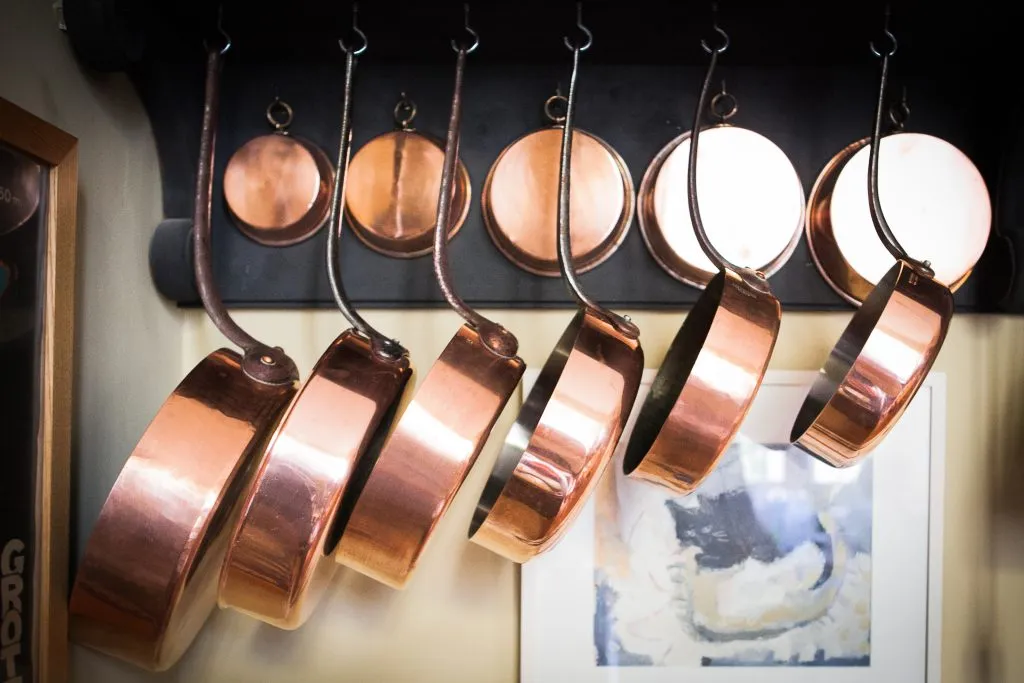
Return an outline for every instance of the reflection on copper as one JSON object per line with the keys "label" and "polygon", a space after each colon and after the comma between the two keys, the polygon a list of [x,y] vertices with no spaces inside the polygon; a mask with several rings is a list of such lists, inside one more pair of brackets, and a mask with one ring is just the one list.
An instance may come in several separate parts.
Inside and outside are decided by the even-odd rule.
{"label": "reflection on copper", "polygon": [[587,307],[581,307],[545,364],[510,431],[476,509],[469,532],[470,540],[521,564],[553,546],[563,536],[580,511],[611,459],[637,394],[643,370],[643,353],[637,336],[624,334],[619,328]]}
{"label": "reflection on copper", "polygon": [[[505,148],[491,167],[482,192],[483,217],[489,234],[497,247],[509,260],[529,273],[556,278],[560,273],[557,258],[557,213],[559,156],[563,129],[557,126],[532,132],[520,138]],[[572,256],[578,273],[591,270],[609,258],[626,237],[634,209],[634,192],[632,178],[621,156],[605,141],[587,132],[577,129],[573,133],[570,208]]]}
{"label": "reflection on copper", "polygon": [[356,468],[364,457],[372,459],[389,429],[396,408],[412,372],[407,356],[382,358],[363,335],[348,329],[326,350],[288,410],[271,440],[256,474],[229,547],[220,580],[219,602],[222,607],[231,607],[280,628],[293,629],[304,623],[318,604],[338,567],[332,557],[337,541],[335,519]]}
{"label": "reflection on copper", "polygon": [[235,152],[229,160],[222,179],[226,203],[240,230],[255,241],[268,246],[285,246],[301,242],[316,233],[326,220],[329,212],[330,189],[333,181],[333,167],[330,160],[323,151],[311,143],[283,133],[279,132],[252,139]]}
{"label": "reflection on copper", "polygon": [[[887,220],[898,240],[909,253],[926,255],[935,273],[935,279],[955,292],[967,279],[986,246],[992,221],[991,201],[983,177],[967,156],[949,143],[937,137],[914,133],[896,132],[881,139],[879,169],[879,196]],[[823,277],[841,297],[858,306],[892,265],[892,256],[876,237],[868,206],[866,182],[870,138],[864,138],[844,148],[826,165],[815,182],[808,203],[806,228],[811,255]]]}
{"label": "reflection on copper", "polygon": [[11,232],[22,226],[36,213],[41,199],[42,167],[24,155],[0,144],[0,235]]}
{"label": "reflection on copper", "polygon": [[925,379],[943,343],[953,311],[952,294],[948,288],[908,262],[898,261],[878,284],[856,312],[821,370],[799,412],[792,430],[791,439],[804,450],[835,468],[857,464],[874,449],[896,424]]}
{"label": "reflection on copper", "polygon": [[242,373],[239,354],[222,348],[203,359],[174,391],[148,427],[116,481],[90,537],[72,591],[69,610],[71,639],[150,670],[165,670],[181,657],[216,605],[218,576],[241,495],[248,484],[253,456],[260,452],[283,409],[296,391],[294,385],[267,385],[250,380]]}
{"label": "reflection on copper", "polygon": [[338,522],[344,529],[334,557],[341,563],[396,589],[405,587],[427,543],[473,465],[496,420],[517,385],[526,365],[517,357],[504,357],[488,349],[472,326],[464,324],[429,371],[384,446],[347,518]]}
{"label": "reflection on copper", "polygon": [[[699,205],[711,241],[729,262],[757,270],[769,277],[786,263],[798,244],[804,222],[804,193],[802,183],[787,155],[769,139],[751,130],[727,124],[718,124],[700,132],[697,175]],[[686,192],[691,131],[673,140],[660,151],[648,168],[641,183],[638,198],[638,216],[642,235],[652,256],[667,273],[690,286],[701,288],[720,270],[704,253],[695,236],[689,213]]]}
{"label": "reflection on copper", "polygon": [[[359,239],[370,248],[386,255],[398,258],[416,257],[431,253],[444,155],[442,144],[430,137],[413,129],[399,129],[376,137],[363,146],[353,157],[349,167],[345,200],[346,217]],[[454,186],[451,217],[448,232],[449,239],[455,235],[464,223],[470,206],[471,186],[468,170],[460,160]]]}

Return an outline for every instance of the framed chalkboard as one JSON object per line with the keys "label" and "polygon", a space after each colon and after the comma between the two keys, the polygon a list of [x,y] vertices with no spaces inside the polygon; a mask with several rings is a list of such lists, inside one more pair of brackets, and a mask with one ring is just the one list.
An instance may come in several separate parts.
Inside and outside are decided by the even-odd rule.
{"label": "framed chalkboard", "polygon": [[3,475],[0,479],[0,611],[0,680],[60,683],[67,680],[67,596],[73,329],[77,182],[77,139],[0,98],[0,374],[3,378],[0,396],[0,437]]}

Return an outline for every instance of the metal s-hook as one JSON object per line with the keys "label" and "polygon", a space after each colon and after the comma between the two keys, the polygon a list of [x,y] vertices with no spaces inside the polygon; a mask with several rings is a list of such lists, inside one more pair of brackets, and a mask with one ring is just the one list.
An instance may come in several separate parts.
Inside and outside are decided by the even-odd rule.
{"label": "metal s-hook", "polygon": [[898,45],[896,38],[890,29],[890,7],[887,2],[884,12],[884,26],[883,33],[889,41],[891,46],[885,53],[880,52],[876,47],[874,41],[869,41],[869,47],[873,55],[880,58],[887,57],[892,57],[896,53]]}
{"label": "metal s-hook", "polygon": [[357,19],[358,17],[358,3],[353,3],[352,8],[352,32],[363,42],[360,46],[356,48],[351,47],[345,43],[343,38],[338,39],[339,46],[344,53],[358,56],[364,53],[368,46],[368,40],[365,33],[359,28]]}
{"label": "metal s-hook", "polygon": [[[224,45],[217,50],[222,57],[224,55],[229,51],[232,46],[232,41],[229,35],[223,27],[223,5],[218,5],[216,29],[224,40]],[[208,51],[212,49],[209,44],[204,38],[204,48]]]}
{"label": "metal s-hook", "polygon": [[563,36],[563,41],[566,47],[571,51],[579,50],[581,52],[585,51],[590,48],[593,42],[593,35],[589,28],[584,25],[582,21],[582,2],[578,1],[576,5],[576,26],[583,34],[585,39],[583,43],[578,45],[572,42],[568,36]]}
{"label": "metal s-hook", "polygon": [[718,13],[717,3],[713,2],[711,6],[712,20],[712,27],[714,32],[716,32],[721,39],[721,43],[717,47],[712,47],[706,39],[701,39],[701,46],[708,54],[721,54],[725,52],[730,45],[730,39],[727,33],[718,25],[717,18],[717,11]]}
{"label": "metal s-hook", "polygon": [[455,38],[451,40],[451,47],[457,53],[461,51],[468,55],[475,51],[478,47],[480,42],[478,33],[470,26],[469,19],[469,11],[470,13],[469,3],[464,3],[463,7],[464,13],[464,29],[469,36],[472,42],[467,45],[460,45]]}

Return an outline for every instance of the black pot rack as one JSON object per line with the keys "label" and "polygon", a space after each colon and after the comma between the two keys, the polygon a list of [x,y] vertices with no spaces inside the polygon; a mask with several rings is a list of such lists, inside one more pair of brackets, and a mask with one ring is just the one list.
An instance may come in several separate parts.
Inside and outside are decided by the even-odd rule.
{"label": "black pot rack", "polygon": [[[248,139],[268,132],[262,112],[276,95],[295,108],[293,132],[320,145],[331,157],[336,149],[343,73],[338,38],[351,35],[351,5],[321,0],[301,0],[274,6],[230,0],[219,5],[233,44],[224,71],[213,219],[215,275],[226,304],[233,307],[302,308],[334,306],[323,265],[326,232],[286,249],[261,246],[241,234],[229,217],[218,185],[228,156]],[[993,233],[986,253],[955,298],[958,311],[1024,313],[1024,293],[1014,255],[1024,255],[1024,207],[1015,190],[1024,187],[1024,119],[1011,5],[993,2],[930,3],[908,0],[891,3],[891,28],[900,41],[891,82],[906,87],[912,111],[906,130],[942,136],[965,152],[981,170],[993,200]],[[789,154],[808,192],[821,168],[841,147],[870,133],[878,73],[867,43],[882,37],[882,2],[726,1],[719,3],[717,19],[732,39],[719,68],[740,108],[734,122],[767,135]],[[574,31],[575,2],[471,2],[471,22],[482,39],[467,68],[461,153],[472,178],[472,206],[465,225],[450,245],[454,279],[464,299],[477,306],[511,308],[574,307],[562,281],[524,273],[506,260],[488,238],[481,219],[479,193],[490,165],[507,143],[543,124],[543,100],[568,83],[569,58],[561,37]],[[183,306],[199,306],[192,271],[189,224],[202,103],[203,39],[215,36],[218,4],[196,1],[64,0],[64,20],[77,57],[88,69],[128,73],[151,120],[162,170],[164,220],[154,231],[150,252],[152,276],[159,293]],[[625,159],[636,185],[659,148],[688,127],[706,57],[699,44],[712,25],[709,2],[586,1],[583,19],[594,35],[594,47],[584,54],[580,78],[578,125],[606,139]],[[440,136],[446,127],[453,66],[450,38],[462,35],[462,2],[362,1],[358,21],[370,40],[356,83],[354,147],[393,127],[392,110],[402,91],[418,103],[417,128]],[[351,300],[364,307],[441,307],[445,305],[427,257],[401,261],[372,252],[348,232],[342,243],[343,273]],[[690,306],[700,294],[662,272],[645,248],[635,218],[627,238],[613,258],[581,278],[594,298],[617,308],[670,309]],[[820,276],[803,239],[791,259],[770,281],[787,310],[849,310]]]}

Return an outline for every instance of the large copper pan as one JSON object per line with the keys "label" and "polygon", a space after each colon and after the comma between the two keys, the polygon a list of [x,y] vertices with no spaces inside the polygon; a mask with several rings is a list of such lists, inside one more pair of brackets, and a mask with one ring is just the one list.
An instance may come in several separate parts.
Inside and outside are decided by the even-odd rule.
{"label": "large copper pan", "polygon": [[881,53],[872,45],[872,52],[881,58],[881,76],[867,171],[869,211],[877,234],[896,262],[865,299],[827,359],[800,410],[791,433],[791,439],[804,450],[834,467],[855,465],[873,450],[894,426],[915,395],[941,349],[953,311],[952,293],[947,285],[937,280],[930,264],[911,259],[888,226],[879,198],[879,154],[889,61],[896,50],[896,40],[886,28],[891,48]]}
{"label": "large copper pan", "polygon": [[229,546],[220,581],[219,602],[222,607],[230,607],[281,628],[293,629],[303,624],[315,609],[339,566],[332,558],[344,520],[338,517],[345,494],[356,488],[356,471],[365,460],[371,462],[389,430],[412,371],[406,350],[371,327],[348,303],[337,267],[339,238],[343,227],[343,202],[351,138],[352,80],[356,56],[366,48],[365,37],[355,28],[363,43],[357,49],[341,44],[346,53],[344,99],[336,179],[333,189],[327,249],[328,275],[338,306],[353,327],[343,332],[323,354],[276,429],[260,465]]}
{"label": "large copper pan", "polygon": [[471,540],[517,562],[525,562],[551,547],[562,537],[585,503],[612,456],[638,392],[644,361],[636,325],[590,300],[580,288],[573,263],[570,235],[570,184],[577,73],[580,53],[591,45],[590,33],[584,29],[587,39],[582,45],[565,40],[574,57],[563,131],[560,160],[558,218],[558,261],[565,279],[580,308],[549,357],[521,409],[480,498],[469,532]]}
{"label": "large copper pan", "polygon": [[624,457],[624,472],[632,477],[657,483],[683,494],[693,491],[713,469],[740,427],[758,391],[776,343],[781,321],[781,306],[771,290],[764,273],[733,265],[710,243],[702,221],[697,192],[697,162],[702,118],[717,58],[729,45],[728,37],[716,26],[724,42],[714,49],[702,43],[711,58],[697,105],[689,152],[688,181],[688,207],[699,246],[719,271],[707,284],[667,352],[650,391],[641,408]]}
{"label": "large copper pan", "polygon": [[472,46],[453,45],[458,57],[436,224],[433,257],[436,276],[449,304],[466,320],[423,380],[384,447],[347,520],[336,555],[338,561],[394,588],[404,588],[434,531],[474,463],[495,422],[521,378],[526,365],[516,355],[518,341],[509,331],[470,309],[454,291],[447,261],[447,231],[442,227],[450,225],[453,184],[456,180],[462,100],[461,91],[466,56],[476,48],[475,32]]}
{"label": "large copper pan", "polygon": [[216,350],[199,363],[172,393],[145,432],[114,485],[90,537],[70,597],[70,629],[72,640],[151,670],[165,670],[180,658],[216,605],[217,579],[241,497],[248,483],[253,456],[260,452],[283,409],[296,391],[297,369],[281,349],[266,347],[241,330],[224,309],[214,285],[210,254],[210,200],[221,59],[230,42],[222,49],[209,49],[206,74],[206,94],[195,199],[194,240],[197,286],[208,314],[223,334],[243,349],[244,356],[227,349]]}

